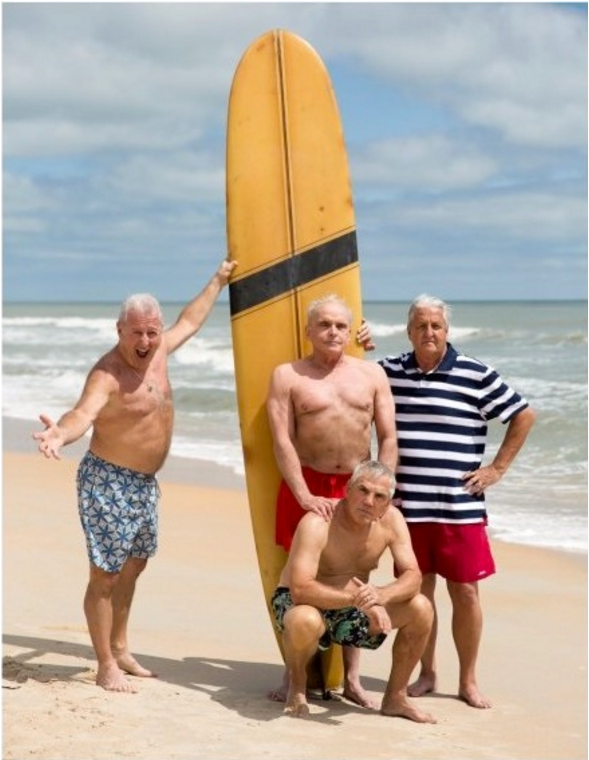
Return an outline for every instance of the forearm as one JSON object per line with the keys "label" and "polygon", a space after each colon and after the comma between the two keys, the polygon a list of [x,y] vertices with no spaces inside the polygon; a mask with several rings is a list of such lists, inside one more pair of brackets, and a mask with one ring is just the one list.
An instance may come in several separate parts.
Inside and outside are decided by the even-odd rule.
{"label": "forearm", "polygon": [[177,322],[187,322],[195,332],[202,325],[219,295],[225,283],[219,273],[215,273],[198,295],[183,308],[178,318]]}
{"label": "forearm", "polygon": [[206,320],[221,290],[227,284],[230,274],[237,263],[224,261],[221,266],[198,295],[183,308],[173,326],[166,331],[165,337],[168,354],[174,352],[197,332]]}
{"label": "forearm", "polygon": [[396,436],[384,438],[382,441],[379,441],[377,459],[390,468],[394,473],[398,465],[398,448]]}
{"label": "forearm", "polygon": [[92,421],[89,417],[76,409],[68,411],[57,421],[56,426],[61,437],[61,445],[64,446],[76,441],[84,435],[90,428]]}
{"label": "forearm", "polygon": [[290,593],[295,604],[305,604],[313,606],[319,609],[341,609],[346,607],[353,606],[354,594],[349,588],[340,589],[315,581],[299,585],[291,582]]}
{"label": "forearm", "polygon": [[308,499],[311,494],[302,473],[302,469],[299,457],[290,440],[288,443],[276,443],[274,447],[274,453],[277,465],[284,480],[299,504],[303,504]]}
{"label": "forearm", "polygon": [[387,585],[378,587],[378,603],[385,607],[389,605],[401,603],[410,600],[420,591],[422,576],[418,569],[405,571],[395,580]]}
{"label": "forearm", "polygon": [[506,434],[495,456],[491,465],[502,477],[514,460],[523,446],[530,430],[535,420],[535,414],[532,409],[528,407],[517,415],[509,424]]}
{"label": "forearm", "polygon": [[[296,604],[308,604],[321,609],[339,609],[352,606],[363,607],[363,601],[359,595],[359,585],[352,580],[343,588],[332,587],[316,581],[307,581],[302,584],[291,583],[291,593],[293,600]],[[420,590],[422,576],[418,570],[407,570],[399,578],[387,585],[378,587],[372,587],[376,593],[376,603],[383,607],[404,602],[414,597]]]}
{"label": "forearm", "polygon": [[379,375],[379,389],[376,397],[375,406],[374,421],[378,446],[378,460],[395,472],[398,465],[398,446],[394,402],[386,376],[382,370]]}

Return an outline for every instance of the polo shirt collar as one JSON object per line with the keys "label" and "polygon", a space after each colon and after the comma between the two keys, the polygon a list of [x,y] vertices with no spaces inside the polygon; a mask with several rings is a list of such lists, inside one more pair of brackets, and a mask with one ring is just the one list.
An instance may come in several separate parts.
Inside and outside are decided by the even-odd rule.
{"label": "polo shirt collar", "polygon": [[[454,367],[458,353],[454,348],[451,343],[448,342],[446,352],[442,360],[435,370],[431,372],[440,372],[449,373]],[[413,351],[405,355],[405,360],[402,362],[406,370],[417,372],[424,374],[432,374],[430,373],[423,373],[419,367],[416,360],[414,351]]]}

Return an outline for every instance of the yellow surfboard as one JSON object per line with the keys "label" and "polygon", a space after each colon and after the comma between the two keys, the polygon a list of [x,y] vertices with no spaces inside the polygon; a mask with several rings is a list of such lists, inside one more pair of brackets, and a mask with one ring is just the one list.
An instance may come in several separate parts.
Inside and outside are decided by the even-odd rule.
{"label": "yellow surfboard", "polygon": [[[247,48],[235,72],[228,107],[226,173],[228,256],[239,263],[229,289],[237,397],[249,506],[263,589],[272,623],[273,617],[269,602],[288,555],[275,542],[276,499],[281,477],[275,461],[265,405],[271,373],[278,364],[293,361],[311,352],[304,333],[308,303],[333,292],[343,298],[353,310],[355,332],[361,323],[361,290],[353,202],[342,126],[331,82],[321,59],[308,43],[288,31],[275,30],[265,33]],[[339,687],[343,674],[340,647],[334,646],[310,672],[309,686],[327,691]],[[363,350],[352,339],[349,353],[362,357]]]}

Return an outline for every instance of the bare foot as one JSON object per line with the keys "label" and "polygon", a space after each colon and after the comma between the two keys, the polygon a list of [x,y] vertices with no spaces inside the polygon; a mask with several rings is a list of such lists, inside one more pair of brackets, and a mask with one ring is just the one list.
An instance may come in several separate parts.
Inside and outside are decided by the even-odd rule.
{"label": "bare foot", "polygon": [[289,688],[290,681],[289,676],[288,670],[285,670],[282,683],[279,687],[268,692],[267,696],[271,701],[280,702],[286,702]]}
{"label": "bare foot", "polygon": [[267,696],[271,701],[280,702],[286,702],[286,694],[282,687],[277,688],[268,692]]}
{"label": "bare foot", "polygon": [[124,652],[115,655],[116,662],[121,670],[129,674],[134,676],[147,678],[152,677],[157,677],[156,674],[140,665],[130,652]]}
{"label": "bare foot", "polygon": [[310,711],[304,695],[298,695],[289,696],[288,702],[283,711],[285,715],[289,715],[290,717],[305,718],[310,715]]}
{"label": "bare foot", "polygon": [[403,697],[398,699],[385,702],[384,699],[381,708],[381,714],[385,716],[394,717],[402,717],[420,723],[437,723],[437,720],[429,713],[424,712],[420,710],[411,702]]}
{"label": "bare foot", "polygon": [[122,670],[115,664],[111,665],[99,666],[96,679],[96,684],[104,689],[108,691],[130,693],[137,693],[135,687],[126,679]]}
{"label": "bare foot", "polygon": [[411,697],[420,697],[426,694],[434,692],[436,688],[436,680],[435,675],[430,675],[428,676],[421,674],[414,683],[410,684],[407,689],[407,694]]}
{"label": "bare foot", "polygon": [[467,703],[470,706],[481,709],[486,709],[492,707],[492,702],[480,693],[477,686],[473,684],[473,686],[464,688],[460,690],[458,695],[460,699]]}
{"label": "bare foot", "polygon": [[360,683],[356,684],[347,683],[344,687],[343,692],[343,697],[348,700],[362,707],[369,709],[376,709],[376,704],[371,699]]}

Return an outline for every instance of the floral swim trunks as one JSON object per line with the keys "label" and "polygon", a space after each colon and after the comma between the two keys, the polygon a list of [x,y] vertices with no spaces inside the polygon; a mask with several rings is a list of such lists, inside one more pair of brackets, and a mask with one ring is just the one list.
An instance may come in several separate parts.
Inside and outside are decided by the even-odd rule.
{"label": "floral swim trunks", "polygon": [[[375,650],[380,647],[387,637],[384,633],[368,636],[369,619],[362,611],[355,607],[347,607],[339,609],[320,610],[327,630],[319,640],[319,650],[323,651],[329,648],[332,642],[342,645]],[[277,624],[277,629],[282,633],[284,615],[294,604],[288,588],[279,586],[274,592],[271,601]]]}
{"label": "floral swim trunks", "polygon": [[156,555],[157,541],[159,488],[156,477],[112,464],[88,451],[80,462],[77,474],[78,510],[85,536],[89,559],[97,567],[107,572],[118,573],[129,556],[147,558]]}

